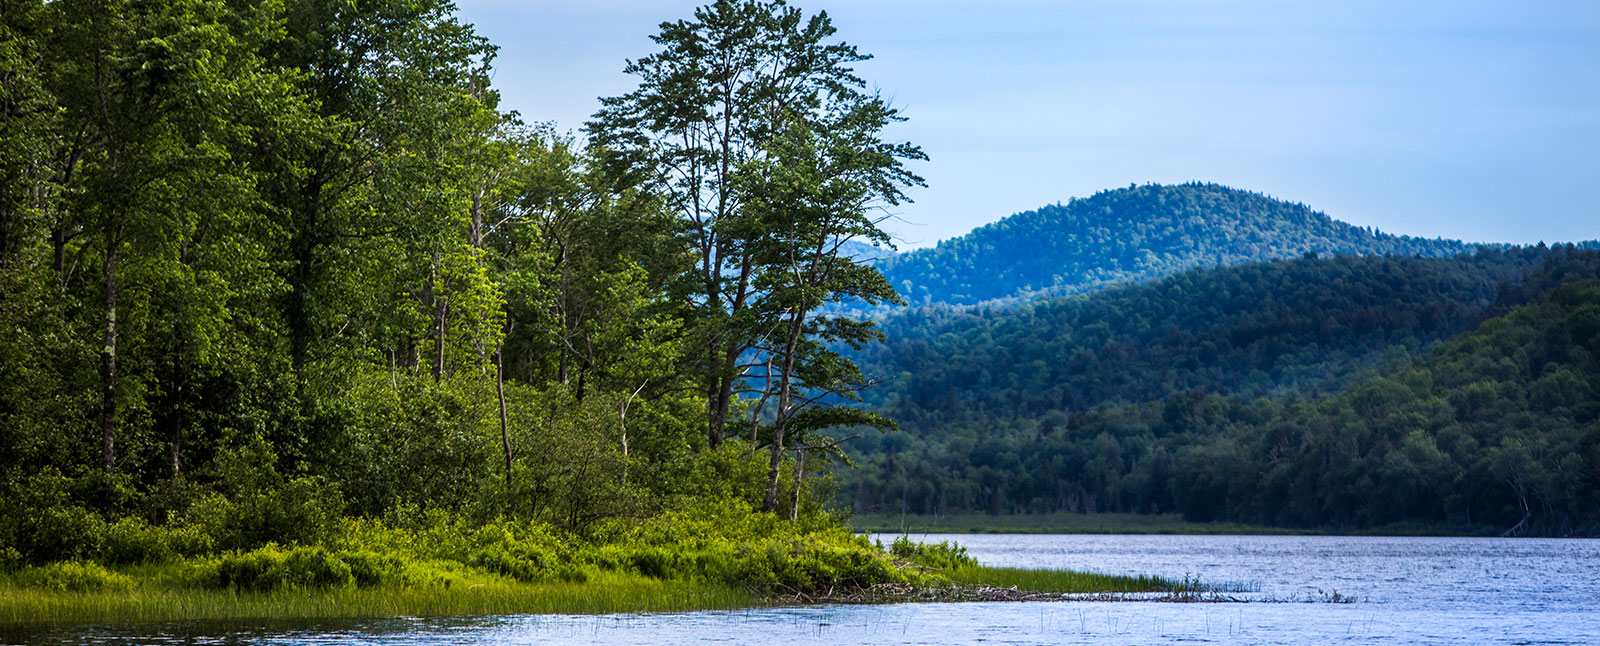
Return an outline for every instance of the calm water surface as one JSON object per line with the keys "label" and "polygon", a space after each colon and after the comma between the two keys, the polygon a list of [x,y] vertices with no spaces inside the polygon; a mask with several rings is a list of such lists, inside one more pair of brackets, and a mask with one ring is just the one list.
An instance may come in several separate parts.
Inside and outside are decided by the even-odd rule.
{"label": "calm water surface", "polygon": [[[914,539],[958,541],[985,565],[1066,568],[1116,573],[1196,576],[1204,581],[1237,584],[1237,603],[1089,602],[925,604],[789,608],[736,611],[588,616],[507,616],[475,618],[358,620],[287,627],[205,623],[78,627],[0,638],[0,642],[23,644],[215,644],[307,646],[327,644],[782,644],[787,645],[898,644],[1600,644],[1600,540],[1346,537],[914,535]],[[1318,603],[1333,592],[1358,598],[1358,603]]]}

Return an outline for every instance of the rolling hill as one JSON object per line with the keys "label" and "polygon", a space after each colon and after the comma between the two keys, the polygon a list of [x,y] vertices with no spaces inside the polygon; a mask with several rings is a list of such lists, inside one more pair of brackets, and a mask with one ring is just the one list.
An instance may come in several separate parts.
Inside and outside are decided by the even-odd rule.
{"label": "rolling hill", "polygon": [[840,473],[843,495],[860,511],[904,504],[912,513],[1097,511],[1180,512],[1196,520],[1224,519],[1278,525],[1362,528],[1397,522],[1535,528],[1545,534],[1600,527],[1578,487],[1596,477],[1600,373],[1595,367],[1595,279],[1600,278],[1600,253],[1562,244],[1552,248],[1485,248],[1470,256],[1303,258],[1183,272],[1160,281],[1005,308],[928,307],[887,320],[888,344],[859,357],[867,372],[886,381],[869,399],[879,410],[900,420],[903,433],[864,436],[852,449],[862,469]]}
{"label": "rolling hill", "polygon": [[1022,302],[1044,296],[1078,293],[1118,283],[1148,281],[1193,268],[1224,266],[1267,259],[1296,257],[1305,253],[1359,255],[1448,256],[1470,251],[1474,246],[1456,241],[1390,235],[1335,220],[1304,205],[1285,202],[1260,194],[1204,182],[1179,185],[1143,185],[1117,189],[1014,215],[929,248],[893,255],[878,261],[878,267],[913,307],[935,304],[968,305],[999,302]]}

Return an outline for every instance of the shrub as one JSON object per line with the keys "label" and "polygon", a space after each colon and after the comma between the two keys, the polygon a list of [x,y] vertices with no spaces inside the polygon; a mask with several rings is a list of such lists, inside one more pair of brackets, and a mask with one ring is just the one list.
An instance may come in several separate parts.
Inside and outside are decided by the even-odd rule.
{"label": "shrub", "polygon": [[926,568],[942,570],[954,570],[977,565],[977,560],[967,555],[965,548],[953,542],[926,543],[914,542],[904,535],[895,539],[889,549],[890,554],[896,558]]}
{"label": "shrub", "polygon": [[104,590],[124,590],[132,587],[133,582],[130,578],[110,571],[98,564],[78,561],[66,561],[25,569],[16,575],[15,580],[23,585],[48,590],[66,592],[84,592]]}
{"label": "shrub", "polygon": [[99,544],[107,526],[99,514],[72,502],[69,490],[72,482],[52,467],[45,467],[37,473],[19,482],[9,491],[0,493],[0,517],[7,521],[0,523],[0,543],[13,548],[29,563],[44,563],[91,557]]}
{"label": "shrub", "polygon": [[341,556],[316,547],[303,547],[287,551],[275,545],[268,545],[249,552],[228,554],[220,559],[216,568],[216,582],[219,586],[254,591],[268,591],[285,588],[298,589],[352,587],[357,584],[353,569]]}
{"label": "shrub", "polygon": [[375,587],[379,586],[404,587],[413,585],[416,581],[408,564],[400,558],[394,555],[362,550],[353,552],[342,552],[338,555],[348,566],[355,583],[359,587]]}
{"label": "shrub", "polygon": [[0,547],[0,573],[8,573],[13,572],[21,568],[25,563],[23,555],[16,548],[9,546]]}
{"label": "shrub", "polygon": [[331,536],[338,527],[345,501],[336,486],[321,477],[304,477],[286,480],[275,471],[276,456],[264,439],[257,437],[244,447],[219,457],[217,469],[223,491],[204,498],[189,509],[188,521],[213,538],[218,548],[239,550],[250,549],[271,543],[290,544],[314,544]]}
{"label": "shrub", "polygon": [[280,589],[370,588],[377,587],[399,588],[432,585],[447,587],[457,576],[446,568],[426,572],[399,555],[365,550],[352,551],[330,550],[319,547],[303,547],[288,549],[271,544],[248,552],[235,552],[225,555],[217,561],[209,581],[212,585],[251,591],[270,591]]}
{"label": "shrub", "polygon": [[131,517],[121,519],[106,527],[98,551],[98,561],[110,564],[154,563],[171,561],[176,555],[166,533],[160,528],[150,526],[142,518]]}

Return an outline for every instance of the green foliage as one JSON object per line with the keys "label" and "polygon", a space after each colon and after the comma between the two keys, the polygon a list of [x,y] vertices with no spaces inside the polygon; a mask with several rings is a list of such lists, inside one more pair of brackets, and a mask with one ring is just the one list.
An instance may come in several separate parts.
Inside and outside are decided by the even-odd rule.
{"label": "green foliage", "polygon": [[106,527],[96,557],[99,562],[113,565],[169,562],[181,556],[194,556],[209,553],[214,549],[212,536],[198,527],[185,525],[153,526],[139,517],[125,517]]}
{"label": "green foliage", "polygon": [[418,562],[396,553],[367,550],[342,550],[311,547],[283,548],[273,543],[249,551],[227,553],[208,566],[204,583],[211,586],[261,592],[285,589],[373,588],[449,587],[458,577],[450,569],[431,562]]}
{"label": "green foliage", "polygon": [[105,590],[123,590],[132,586],[133,580],[127,576],[113,572],[96,563],[79,561],[62,561],[25,569],[13,575],[13,580],[25,586],[41,589],[64,592],[87,592]]}
{"label": "green foliage", "polygon": [[[1357,531],[1409,522],[1481,532],[1582,534],[1594,531],[1592,437],[1597,411],[1590,284],[1600,273],[1600,254],[1563,248],[1482,253],[1471,259],[1364,259],[1300,260],[1178,276],[1158,284],[1054,302],[917,335],[893,352],[929,356],[903,384],[939,384],[921,392],[897,383],[883,400],[919,437],[864,438],[866,470],[843,476],[860,509],[901,499],[912,513],[1180,512],[1187,520]],[[964,386],[948,402],[936,394],[956,384]],[[1114,333],[1096,323],[1119,320]]]}
{"label": "green foliage", "polygon": [[311,544],[324,539],[336,528],[346,506],[338,489],[325,479],[315,476],[288,478],[277,472],[277,456],[263,438],[257,435],[237,450],[224,453],[216,462],[217,491],[195,503],[186,513],[185,520],[197,527],[221,549],[247,549],[275,542]]}
{"label": "green foliage", "polygon": [[966,549],[955,542],[924,543],[911,541],[908,536],[898,536],[890,545],[889,552],[894,558],[906,561],[921,567],[939,570],[954,570],[976,566],[978,561],[966,554]]}
{"label": "green foliage", "polygon": [[0,498],[0,516],[8,520],[0,525],[0,544],[15,550],[30,562],[43,563],[94,556],[107,525],[99,514],[72,502],[71,496],[73,483],[53,468],[46,467],[13,485]]}
{"label": "green foliage", "polygon": [[578,558],[604,569],[626,569],[654,578],[723,582],[765,590],[812,591],[837,587],[862,586],[904,580],[905,575],[894,567],[885,553],[862,537],[854,536],[830,518],[813,516],[789,523],[770,515],[752,513],[749,503],[738,501],[707,502],[690,509],[668,512],[639,525],[612,524],[601,531],[598,545],[580,554]]}

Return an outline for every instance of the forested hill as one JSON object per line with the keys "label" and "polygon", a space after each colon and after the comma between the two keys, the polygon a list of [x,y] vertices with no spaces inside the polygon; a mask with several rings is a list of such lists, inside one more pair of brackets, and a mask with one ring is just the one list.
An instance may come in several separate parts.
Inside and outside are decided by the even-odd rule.
{"label": "forested hill", "polygon": [[844,492],[861,512],[905,503],[912,513],[1094,511],[1181,512],[1192,518],[1352,528],[1400,521],[1511,526],[1525,517],[1547,534],[1600,523],[1575,493],[1581,468],[1600,469],[1600,456],[1573,453],[1599,409],[1594,339],[1595,288],[1569,286],[1600,278],[1600,253],[1560,246],[1495,250],[1454,258],[1374,257],[1306,258],[1186,272],[1154,284],[1123,287],[1002,312],[931,308],[892,320],[888,346],[868,356],[865,367],[888,384],[872,395],[906,432],[860,439],[861,469],[844,475]]}
{"label": "forested hill", "polygon": [[1434,240],[1391,235],[1340,222],[1300,204],[1293,204],[1255,193],[1213,184],[1192,183],[1181,185],[1145,185],[1107,191],[1011,216],[935,246],[890,257],[878,263],[884,274],[913,307],[937,303],[968,305],[996,300],[1081,292],[1115,283],[1147,281],[1188,269],[1298,256],[1310,250],[1322,254],[1451,256],[1472,248],[1454,240]]}
{"label": "forested hill", "polygon": [[1547,257],[1545,249],[1488,250],[1456,258],[1361,256],[1271,261],[1217,269],[1195,269],[1149,284],[1116,287],[1084,295],[1053,298],[1019,308],[919,308],[886,321],[887,343],[862,350],[862,369],[888,383],[868,396],[911,429],[956,419],[1032,417],[1053,411],[1078,412],[1108,401],[1144,401],[1195,388],[1256,396],[1320,390],[1321,385],[1391,354],[1404,355],[1475,326],[1495,297]]}

